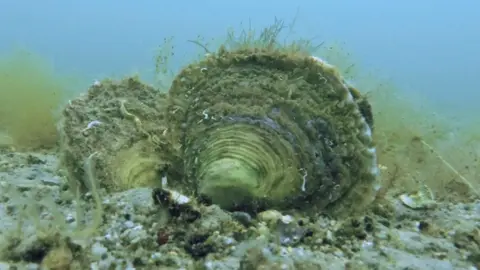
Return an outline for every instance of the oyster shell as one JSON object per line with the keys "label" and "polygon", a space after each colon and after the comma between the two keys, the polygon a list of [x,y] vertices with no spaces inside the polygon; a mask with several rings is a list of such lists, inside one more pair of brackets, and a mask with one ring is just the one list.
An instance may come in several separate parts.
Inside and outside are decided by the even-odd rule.
{"label": "oyster shell", "polygon": [[406,206],[410,208],[415,210],[426,209],[430,209],[435,208],[437,204],[433,192],[424,184],[420,184],[420,189],[414,192],[404,193],[399,196],[399,200]]}
{"label": "oyster shell", "polygon": [[368,101],[354,88],[346,83],[335,68],[325,62],[303,54],[273,49],[244,49],[228,51],[222,47],[218,52],[197,63],[187,66],[174,79],[168,98],[167,122],[173,143],[182,146],[183,163],[175,165],[183,168],[184,176],[181,183],[197,195],[209,198],[214,203],[228,210],[256,211],[269,208],[298,208],[346,214],[358,210],[373,199],[378,172],[375,149],[372,137],[373,119]]}
{"label": "oyster shell", "polygon": [[164,106],[167,96],[152,87],[141,83],[135,76],[118,81],[106,80],[94,83],[85,94],[73,100],[64,108],[59,129],[61,135],[60,146],[60,165],[67,173],[70,184],[74,187],[90,188],[86,171],[92,171],[95,175],[93,180],[106,190],[123,190],[135,187],[161,185],[159,173],[171,163],[172,151],[164,136],[166,125],[164,121]]}

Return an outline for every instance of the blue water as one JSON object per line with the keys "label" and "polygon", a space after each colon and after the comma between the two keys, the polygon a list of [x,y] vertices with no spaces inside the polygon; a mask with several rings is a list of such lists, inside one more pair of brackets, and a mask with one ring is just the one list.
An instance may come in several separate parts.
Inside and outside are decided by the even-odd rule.
{"label": "blue water", "polygon": [[364,69],[377,73],[379,77],[391,80],[405,93],[418,93],[431,98],[432,103],[440,110],[451,112],[480,112],[476,107],[480,96],[478,78],[480,74],[480,2],[471,0],[447,1],[443,0],[403,1],[358,0],[328,1],[314,0],[280,1],[261,0],[223,1],[206,0],[200,1],[114,1],[110,0],[94,1],[64,1],[54,0],[38,1],[0,0],[0,53],[8,53],[11,49],[19,46],[31,50],[52,61],[59,72],[81,75],[87,82],[107,76],[117,76],[139,72],[147,78],[151,77],[154,67],[155,48],[167,37],[174,36],[178,62],[173,66],[180,67],[198,51],[198,47],[185,41],[200,35],[207,38],[223,36],[228,28],[242,29],[250,23],[253,28],[260,29],[271,24],[275,16],[289,22],[296,16],[295,36],[340,43]]}

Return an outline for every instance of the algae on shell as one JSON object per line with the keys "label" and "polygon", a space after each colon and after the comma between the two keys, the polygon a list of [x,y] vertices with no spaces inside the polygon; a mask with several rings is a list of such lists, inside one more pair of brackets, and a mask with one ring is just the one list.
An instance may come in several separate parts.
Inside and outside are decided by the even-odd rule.
{"label": "algae on shell", "polygon": [[93,84],[86,94],[70,101],[63,111],[63,116],[59,128],[61,136],[60,146],[61,166],[66,171],[71,185],[75,186],[79,183],[82,188],[88,188],[89,182],[85,181],[90,165],[95,173],[95,181],[102,187],[112,191],[145,186],[159,186],[162,170],[168,170],[173,151],[165,138],[166,128],[164,117],[164,106],[166,94],[140,82],[137,78],[131,77],[118,81],[106,80]]}
{"label": "algae on shell", "polygon": [[311,56],[269,48],[251,48],[227,51],[223,46],[216,54],[211,54],[201,61],[189,65],[176,76],[169,92],[166,118],[169,131],[175,132],[174,143],[182,146],[183,158],[182,166],[184,171],[182,182],[191,192],[208,198],[225,209],[255,211],[268,208],[324,210],[337,214],[346,214],[360,209],[374,198],[378,173],[375,149],[372,137],[373,120],[368,102],[357,90],[347,84],[333,67]]}
{"label": "algae on shell", "polygon": [[61,125],[61,164],[67,171],[72,184],[80,183],[88,188],[86,166],[94,166],[96,182],[110,190],[122,190],[138,186],[161,187],[162,174],[168,174],[171,188],[206,198],[226,209],[254,212],[269,208],[310,210],[314,212],[327,211],[332,214],[347,214],[359,210],[374,198],[378,173],[375,148],[372,138],[373,120],[369,103],[356,89],[346,83],[336,69],[320,59],[302,53],[270,48],[245,48],[228,51],[222,47],[218,52],[186,67],[176,76],[168,94],[164,94],[130,77],[119,82],[105,81],[93,85],[86,95],[74,100],[65,108]]}

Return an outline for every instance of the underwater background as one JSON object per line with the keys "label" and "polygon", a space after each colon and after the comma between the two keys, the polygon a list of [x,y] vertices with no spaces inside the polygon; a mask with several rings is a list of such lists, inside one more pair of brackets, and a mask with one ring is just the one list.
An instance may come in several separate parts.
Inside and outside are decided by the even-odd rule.
{"label": "underwater background", "polygon": [[228,27],[232,27],[237,30],[249,27],[260,29],[271,24],[275,16],[289,23],[296,17],[293,39],[300,37],[319,43],[324,41],[337,43],[348,52],[364,72],[374,72],[375,76],[393,81],[404,93],[421,93],[440,112],[469,118],[475,110],[480,96],[478,89],[480,33],[479,4],[472,1],[451,2],[430,0],[417,2],[411,1],[394,2],[378,1],[255,1],[251,0],[227,2],[210,0],[200,1],[144,1],[140,2],[128,1],[74,2],[58,1],[35,2],[3,0],[1,4],[0,15],[0,51],[4,56],[16,48],[21,47],[38,54],[54,66],[56,72],[77,76],[83,80],[80,89],[95,79],[108,76],[119,76],[136,72],[151,80],[153,75],[153,60],[157,47],[163,43],[165,38],[174,37],[176,58],[171,67],[177,69],[194,57],[199,48],[185,41],[194,39],[199,35],[207,39],[224,36]]}
{"label": "underwater background", "polygon": [[[206,51],[215,51],[223,42],[254,41],[263,29],[280,24],[282,29],[275,37],[277,44],[308,41],[309,51],[338,67],[344,78],[370,99],[376,124],[376,143],[380,151],[380,165],[391,165],[386,174],[391,175],[392,162],[403,169],[406,179],[415,178],[413,186],[407,189],[416,189],[419,177],[438,193],[449,194],[445,187],[448,183],[460,181],[467,184],[473,193],[478,194],[478,165],[480,128],[478,117],[478,87],[480,34],[477,30],[480,20],[476,14],[477,6],[472,2],[464,1],[454,6],[448,1],[423,1],[419,3],[388,3],[380,1],[332,1],[264,2],[245,1],[226,3],[218,1],[156,3],[111,2],[105,1],[98,3],[48,1],[44,3],[29,3],[18,1],[2,1],[0,21],[2,28],[0,35],[0,132],[0,145],[14,145],[19,149],[29,149],[54,145],[58,142],[57,131],[58,113],[65,104],[97,81],[106,78],[119,79],[128,75],[137,75],[144,81],[164,91],[168,88],[174,76],[189,63],[202,58]],[[421,154],[415,153],[417,138],[422,138]],[[256,36],[248,41],[249,35]]]}
{"label": "underwater background", "polygon": [[286,1],[43,1],[0,1],[0,270],[13,266],[28,269],[250,269],[480,269],[480,115],[478,83],[480,56],[480,4],[473,1]]}

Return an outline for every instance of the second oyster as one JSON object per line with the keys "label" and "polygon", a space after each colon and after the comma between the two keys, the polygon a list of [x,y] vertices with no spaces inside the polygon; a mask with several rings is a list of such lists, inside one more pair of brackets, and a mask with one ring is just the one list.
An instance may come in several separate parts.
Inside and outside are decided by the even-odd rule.
{"label": "second oyster", "polygon": [[96,83],[83,95],[69,102],[62,112],[62,119],[59,129],[61,135],[60,148],[60,166],[66,173],[72,187],[86,190],[91,189],[92,181],[100,187],[111,191],[148,186],[161,186],[161,173],[169,168],[170,159],[174,157],[172,149],[164,137],[166,130],[164,119],[164,106],[166,98],[165,94],[152,87],[142,83],[138,78],[130,77],[119,81],[105,80]]}

